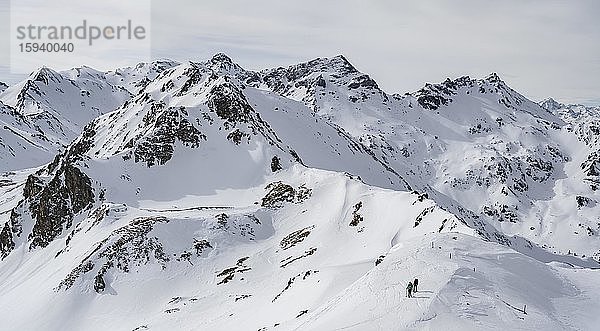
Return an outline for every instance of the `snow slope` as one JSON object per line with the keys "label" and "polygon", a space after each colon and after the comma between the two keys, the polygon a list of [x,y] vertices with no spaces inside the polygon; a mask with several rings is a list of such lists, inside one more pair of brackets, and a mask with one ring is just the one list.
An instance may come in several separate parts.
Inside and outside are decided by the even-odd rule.
{"label": "snow slope", "polygon": [[[10,311],[7,323],[17,328],[72,329],[131,329],[143,325],[159,329],[187,327],[182,322],[189,320],[189,326],[205,329],[231,329],[246,319],[255,329],[294,318],[301,310],[317,306],[323,296],[328,297],[352,283],[373,267],[378,256],[387,253],[393,245],[429,232],[437,232],[443,219],[447,219],[443,231],[463,229],[453,216],[434,207],[431,201],[418,202],[418,195],[372,188],[341,174],[311,170],[298,165],[269,177],[264,184],[237,195],[246,197],[233,205],[228,190],[207,197],[195,196],[191,205],[185,199],[170,202],[168,206],[152,203],[150,208],[143,204],[138,208],[108,202],[88,212],[89,216],[78,223],[73,234],[59,238],[44,249],[28,253],[25,246],[12,253],[3,263],[20,266],[15,269],[2,268],[3,281],[1,287],[3,311]],[[290,202],[263,200],[267,194],[266,183],[281,182],[297,188],[304,186],[308,191],[306,198]],[[300,273],[298,284],[313,287],[314,294],[298,297],[296,288],[288,294],[284,289],[288,280]],[[29,313],[10,303],[17,301],[30,307],[30,311],[45,311],[34,323],[23,315]],[[94,289],[99,270],[106,287],[99,296]],[[355,226],[350,225],[358,202],[363,205],[356,214],[365,217]],[[435,208],[422,218],[422,224],[414,228],[414,221],[424,210]],[[190,316],[198,315],[197,308],[214,317],[195,319]],[[198,251],[194,244],[205,240],[209,245]],[[157,222],[143,225],[142,220],[152,217]],[[228,317],[230,310],[240,317],[237,321]],[[93,262],[91,270],[77,268]],[[23,290],[39,294],[22,296]],[[51,258],[54,263],[40,263]],[[69,310],[71,317],[63,315]]]}
{"label": "snow slope", "polygon": [[342,55],[328,59],[319,59],[286,68],[267,70],[248,80],[248,84],[272,90],[286,97],[301,101],[357,139],[404,178],[413,189],[427,193],[445,208],[458,205],[468,211],[460,216],[476,223],[470,212],[507,235],[518,236],[539,244],[554,253],[587,257],[593,256],[598,260],[600,243],[598,233],[600,229],[597,189],[600,171],[597,109],[587,109],[584,115],[567,116],[564,112],[550,112],[512,89],[494,73],[483,79],[462,77],[437,84],[427,84],[421,90],[403,95],[386,95],[369,76],[359,72]]}
{"label": "snow slope", "polygon": [[0,171],[15,170],[43,165],[51,160],[58,151],[62,150],[81,133],[84,125],[100,115],[115,109],[132,96],[124,87],[110,84],[103,73],[84,67],[61,73],[56,72],[48,68],[42,68],[32,73],[25,81],[2,90],[0,94],[3,131],[0,131],[0,156],[2,161]]}
{"label": "snow slope", "polygon": [[[0,177],[0,310],[8,330],[160,330],[183,329],[215,330],[450,329],[562,329],[587,330],[599,322],[594,313],[600,306],[598,194],[595,187],[599,166],[593,110],[550,103],[536,104],[514,91],[495,74],[480,80],[464,77],[426,86],[417,92],[391,96],[341,56],[258,72],[243,69],[222,53],[206,61],[181,63],[164,60],[103,73],[84,67],[60,73],[43,68],[24,83],[3,91],[1,119],[13,136],[3,133],[2,158],[15,160]],[[406,283],[418,276],[421,290],[414,298],[405,298]]]}

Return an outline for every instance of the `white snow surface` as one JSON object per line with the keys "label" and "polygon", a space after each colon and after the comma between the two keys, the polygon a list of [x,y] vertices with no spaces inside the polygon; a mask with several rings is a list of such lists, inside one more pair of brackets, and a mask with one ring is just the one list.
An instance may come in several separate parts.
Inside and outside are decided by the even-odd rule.
{"label": "white snow surface", "polygon": [[[60,73],[43,67],[20,84],[0,89],[0,302],[1,330],[595,330],[600,322],[600,139],[600,110],[548,100],[537,105],[509,87],[495,73],[483,79],[460,77],[404,95],[388,95],[342,56],[319,59],[289,67],[254,72],[243,69],[222,53],[207,61],[181,63],[163,60],[102,73],[86,66]],[[412,299],[406,296],[407,282],[419,278],[419,290]]]}

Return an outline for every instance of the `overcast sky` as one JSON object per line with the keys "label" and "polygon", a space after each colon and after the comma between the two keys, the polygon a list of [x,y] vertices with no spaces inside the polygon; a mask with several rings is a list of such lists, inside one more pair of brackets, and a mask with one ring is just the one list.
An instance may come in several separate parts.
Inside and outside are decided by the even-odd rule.
{"label": "overcast sky", "polygon": [[[152,2],[152,57],[157,58],[170,58],[182,61],[207,59],[217,52],[225,52],[245,68],[258,69],[287,65],[314,58],[343,54],[361,70],[371,75],[387,92],[400,93],[417,90],[426,82],[435,82],[464,75],[482,77],[495,71],[511,86],[536,101],[551,96],[563,102],[600,104],[600,1],[509,0],[498,1],[484,0],[305,0],[299,1],[283,0],[221,0],[217,1],[177,0],[162,1],[156,0]],[[0,21],[3,26],[0,36],[7,46],[9,29],[7,22],[8,0],[0,0]],[[9,60],[6,51],[0,57],[0,80],[15,80],[8,72]],[[103,54],[104,69],[123,63],[122,57]],[[148,2],[139,0],[140,7]]]}

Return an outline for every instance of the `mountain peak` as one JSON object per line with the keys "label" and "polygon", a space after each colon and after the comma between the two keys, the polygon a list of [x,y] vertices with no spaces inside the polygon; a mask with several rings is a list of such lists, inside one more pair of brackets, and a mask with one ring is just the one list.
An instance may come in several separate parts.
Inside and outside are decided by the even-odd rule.
{"label": "mountain peak", "polygon": [[98,70],[86,65],[82,65],[82,66],[74,68],[70,70],[63,72],[63,74],[72,79],[75,79],[81,77],[98,77],[103,75],[104,73]]}
{"label": "mountain peak", "polygon": [[496,72],[492,72],[492,73],[485,77],[485,80],[491,83],[504,83],[504,82],[499,76]]}
{"label": "mountain peak", "polygon": [[8,87],[8,85],[0,81],[0,93],[4,92]]}
{"label": "mountain peak", "polygon": [[[571,105],[550,113],[506,85],[497,74],[443,78],[404,98],[389,98],[367,74],[360,72],[342,55],[257,72],[244,70],[227,55],[220,53],[197,62],[150,62],[98,74],[86,67],[57,73],[44,67],[0,95],[0,267],[11,272],[0,272],[0,311],[12,311],[2,321],[14,329],[78,329],[84,316],[97,316],[97,329],[115,328],[158,329],[235,329],[240,324],[249,329],[339,329],[360,325],[362,329],[455,326],[474,330],[479,326],[514,325],[523,329],[592,329],[595,321],[580,317],[600,305],[600,279],[591,275],[599,265],[600,164],[599,113]],[[414,298],[405,298],[404,287],[418,276],[421,287]],[[109,315],[103,301],[122,313]],[[16,301],[29,308],[14,310]],[[584,312],[573,316],[556,312]],[[467,290],[478,298],[464,296]]]}
{"label": "mountain peak", "polygon": [[353,67],[353,66],[350,62],[344,55],[340,54],[331,58],[331,61],[334,62],[340,63],[346,66],[350,66]]}
{"label": "mountain peak", "polygon": [[216,53],[211,59],[210,62],[215,63],[222,63],[233,64],[233,61],[229,56],[222,52],[218,52],[220,53]]}
{"label": "mountain peak", "polygon": [[329,58],[318,58],[307,63],[310,65],[318,67],[322,71],[334,71],[341,74],[346,74],[357,73],[358,71],[348,60],[344,55],[339,55]]}
{"label": "mountain peak", "polygon": [[227,55],[224,53],[220,52],[215,54],[212,58],[203,64],[210,68],[214,71],[219,72],[222,74],[234,76],[241,75],[243,76],[247,71],[235,62]]}
{"label": "mountain peak", "polygon": [[551,97],[544,100],[539,103],[541,107],[549,111],[553,111],[564,107],[565,105],[561,103],[558,102]]}
{"label": "mountain peak", "polygon": [[35,71],[31,73],[29,77],[31,81],[38,82],[42,82],[47,85],[49,81],[53,81],[58,82],[62,77],[59,73],[50,68],[44,66]]}
{"label": "mountain peak", "polygon": [[139,72],[150,71],[157,71],[155,70],[161,71],[165,69],[171,68],[181,63],[176,61],[168,59],[160,59],[149,62],[141,62],[134,66],[136,67],[128,67],[117,69],[117,71],[122,71],[128,69],[133,69]]}

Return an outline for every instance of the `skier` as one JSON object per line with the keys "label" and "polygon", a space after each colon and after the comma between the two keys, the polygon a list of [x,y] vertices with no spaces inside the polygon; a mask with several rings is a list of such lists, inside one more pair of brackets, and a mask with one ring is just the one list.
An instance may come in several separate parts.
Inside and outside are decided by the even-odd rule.
{"label": "skier", "polygon": [[418,290],[418,280],[416,277],[413,282],[413,292],[415,292],[415,294]]}
{"label": "skier", "polygon": [[407,286],[407,297],[412,298],[412,293],[413,285],[410,281]]}

